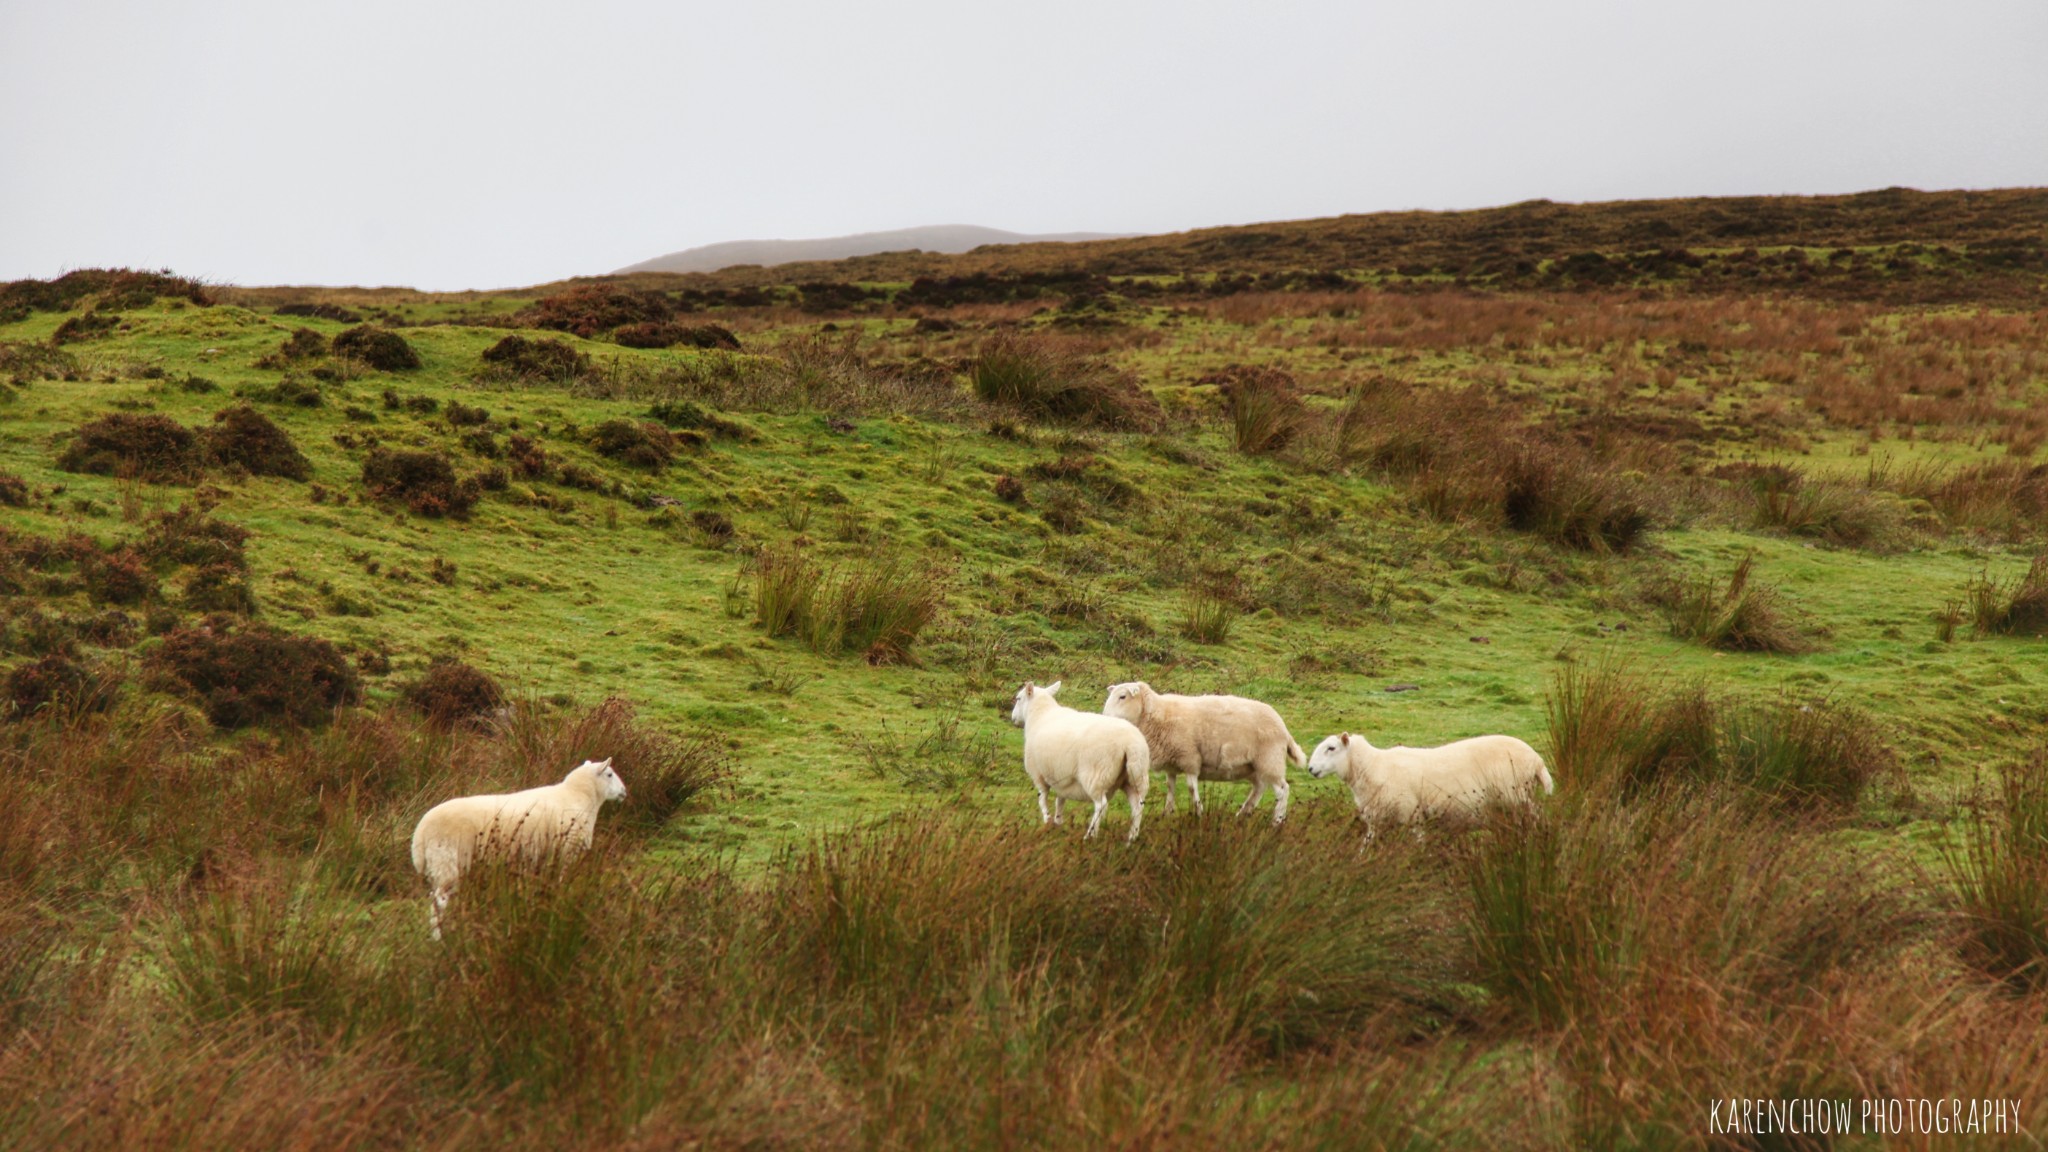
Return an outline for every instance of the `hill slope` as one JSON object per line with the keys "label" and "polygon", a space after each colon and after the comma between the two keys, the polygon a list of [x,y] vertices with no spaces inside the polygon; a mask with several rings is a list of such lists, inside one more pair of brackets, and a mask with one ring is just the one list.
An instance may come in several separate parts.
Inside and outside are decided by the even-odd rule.
{"label": "hill slope", "polygon": [[753,265],[767,267],[803,262],[830,261],[889,252],[964,253],[981,246],[1094,241],[1118,237],[1103,233],[1024,234],[971,225],[928,226],[814,239],[763,239],[723,242],[675,252],[620,269],[618,275],[640,272],[713,272],[732,266]]}

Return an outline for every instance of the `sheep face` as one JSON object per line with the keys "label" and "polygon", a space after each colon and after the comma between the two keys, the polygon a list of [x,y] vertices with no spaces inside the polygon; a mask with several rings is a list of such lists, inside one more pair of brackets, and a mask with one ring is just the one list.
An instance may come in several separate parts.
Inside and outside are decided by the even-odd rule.
{"label": "sheep face", "polygon": [[581,768],[590,772],[596,778],[601,799],[606,802],[625,799],[628,793],[627,788],[612,766],[611,757],[601,761],[585,761]]}
{"label": "sheep face", "polygon": [[1063,681],[1056,681],[1051,686],[1041,687],[1027,682],[1019,690],[1014,700],[1010,715],[1011,723],[1023,728],[1031,701],[1041,694],[1052,698],[1063,685]]}
{"label": "sheep face", "polygon": [[1319,779],[1334,774],[1343,774],[1349,768],[1351,735],[1346,733],[1326,737],[1315,749],[1309,760],[1309,768],[1312,776]]}
{"label": "sheep face", "polygon": [[1102,709],[1103,714],[1125,720],[1135,724],[1142,717],[1147,699],[1153,692],[1145,682],[1127,682],[1110,687]]}

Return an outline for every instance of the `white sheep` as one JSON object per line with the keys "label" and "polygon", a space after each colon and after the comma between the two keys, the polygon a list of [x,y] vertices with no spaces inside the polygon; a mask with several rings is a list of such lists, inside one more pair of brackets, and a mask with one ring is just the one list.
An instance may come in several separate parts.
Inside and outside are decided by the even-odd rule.
{"label": "white sheep", "polygon": [[411,842],[412,864],[430,883],[432,935],[439,940],[441,914],[461,877],[481,853],[531,865],[557,860],[565,863],[581,855],[592,845],[596,818],[604,802],[625,799],[628,790],[607,760],[583,762],[558,783],[507,794],[476,795],[448,800],[429,810],[418,823]]}
{"label": "white sheep", "polygon": [[1316,779],[1332,775],[1349,782],[1359,814],[1371,836],[1375,815],[1383,815],[1401,824],[1445,813],[1474,814],[1493,803],[1532,803],[1536,785],[1547,795],[1553,791],[1553,781],[1541,756],[1525,741],[1506,735],[1484,735],[1432,748],[1374,747],[1363,737],[1346,732],[1328,737],[1317,746],[1308,766]]}
{"label": "white sheep", "polygon": [[1153,766],[1167,773],[1166,813],[1174,813],[1174,777],[1185,775],[1192,805],[1198,814],[1202,811],[1199,781],[1252,781],[1251,792],[1238,814],[1253,812],[1266,790],[1275,795],[1274,823],[1284,820],[1288,805],[1287,763],[1304,764],[1307,758],[1276,711],[1264,702],[1228,695],[1188,696],[1158,692],[1142,681],[1111,686],[1102,713],[1134,723],[1145,735]]}
{"label": "white sheep", "polygon": [[[1120,719],[1081,712],[1058,703],[1055,697],[1063,682],[1041,687],[1026,682],[1016,695],[1010,720],[1024,730],[1024,766],[1037,792],[1042,821],[1052,824],[1062,823],[1062,805],[1066,799],[1091,801],[1094,811],[1084,836],[1095,836],[1113,793],[1122,790],[1131,809],[1131,825],[1127,839],[1134,840],[1139,834],[1151,763],[1145,738],[1136,727]],[[1047,809],[1047,791],[1053,794],[1052,807]]]}

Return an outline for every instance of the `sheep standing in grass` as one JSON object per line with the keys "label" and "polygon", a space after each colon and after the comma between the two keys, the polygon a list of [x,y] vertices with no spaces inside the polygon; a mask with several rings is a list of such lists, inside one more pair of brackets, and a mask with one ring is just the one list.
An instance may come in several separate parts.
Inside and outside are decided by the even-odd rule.
{"label": "sheep standing in grass", "polygon": [[1287,763],[1303,764],[1308,760],[1275,710],[1263,702],[1230,695],[1189,696],[1159,693],[1142,681],[1113,685],[1105,701],[1102,713],[1134,723],[1145,734],[1153,766],[1167,773],[1166,813],[1174,812],[1174,776],[1186,775],[1191,804],[1199,815],[1202,809],[1198,781],[1252,781],[1252,791],[1238,815],[1253,812],[1266,790],[1275,795],[1274,823],[1284,820],[1288,805]]}
{"label": "sheep standing in grass", "polygon": [[530,865],[575,859],[592,845],[596,818],[605,801],[625,799],[628,790],[607,760],[583,762],[559,783],[506,794],[478,795],[447,800],[427,812],[417,826],[411,842],[412,866],[429,881],[432,901],[430,920],[434,939],[440,939],[440,916],[461,877],[479,856],[488,855]]}
{"label": "sheep standing in grass", "polygon": [[[1059,704],[1054,697],[1063,685],[1059,682],[1043,688],[1027,682],[1016,694],[1010,720],[1024,729],[1024,765],[1036,789],[1043,822],[1061,824],[1063,802],[1068,799],[1090,801],[1094,809],[1085,836],[1095,836],[1113,793],[1122,790],[1131,809],[1131,825],[1127,839],[1134,840],[1139,834],[1144,796],[1147,789],[1150,759],[1144,735],[1134,726],[1120,719],[1084,713]],[[1047,791],[1054,794],[1050,810],[1047,805]]]}
{"label": "sheep standing in grass", "polygon": [[1541,756],[1523,740],[1504,735],[1480,736],[1432,748],[1374,748],[1365,738],[1347,732],[1325,738],[1309,760],[1310,772],[1317,778],[1333,775],[1348,782],[1370,837],[1376,815],[1404,824],[1443,813],[1473,814],[1494,803],[1531,803],[1537,786],[1547,795],[1553,791],[1553,781]]}

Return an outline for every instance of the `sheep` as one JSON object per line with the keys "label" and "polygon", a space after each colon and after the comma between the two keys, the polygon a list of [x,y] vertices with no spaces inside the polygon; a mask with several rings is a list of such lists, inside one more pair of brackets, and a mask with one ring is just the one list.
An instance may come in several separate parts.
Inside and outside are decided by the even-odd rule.
{"label": "sheep", "polygon": [[[1043,824],[1062,823],[1062,805],[1068,799],[1091,801],[1094,810],[1084,838],[1096,836],[1111,794],[1121,789],[1131,809],[1131,826],[1126,840],[1135,840],[1139,834],[1151,760],[1143,733],[1124,720],[1081,712],[1058,703],[1055,697],[1063,682],[1044,687],[1026,682],[1017,693],[1010,716],[1012,723],[1024,729],[1024,765],[1036,791]],[[1052,807],[1047,808],[1047,791],[1053,794]]]}
{"label": "sheep", "polygon": [[1241,816],[1254,811],[1268,789],[1275,795],[1274,824],[1284,821],[1289,802],[1286,763],[1306,764],[1307,758],[1276,711],[1264,702],[1228,695],[1190,696],[1160,693],[1141,681],[1111,686],[1101,711],[1133,723],[1145,734],[1153,765],[1169,774],[1165,812],[1174,813],[1174,776],[1185,775],[1191,802],[1197,814],[1202,813],[1199,780],[1237,781],[1251,779],[1253,790],[1237,814]]}
{"label": "sheep", "polygon": [[628,790],[608,759],[583,762],[558,783],[507,794],[476,795],[448,800],[429,810],[419,821],[411,841],[412,866],[429,882],[431,895],[430,923],[434,939],[441,939],[440,916],[462,875],[483,852],[528,864],[574,860],[592,845],[596,818],[604,802],[625,799]]}
{"label": "sheep", "polygon": [[1347,732],[1327,737],[1317,747],[1309,762],[1310,773],[1318,779],[1333,775],[1348,782],[1370,838],[1375,814],[1383,814],[1402,824],[1448,812],[1473,815],[1491,803],[1532,803],[1535,784],[1547,795],[1553,791],[1553,780],[1541,756],[1525,741],[1506,735],[1483,735],[1432,748],[1375,748],[1363,737]]}

